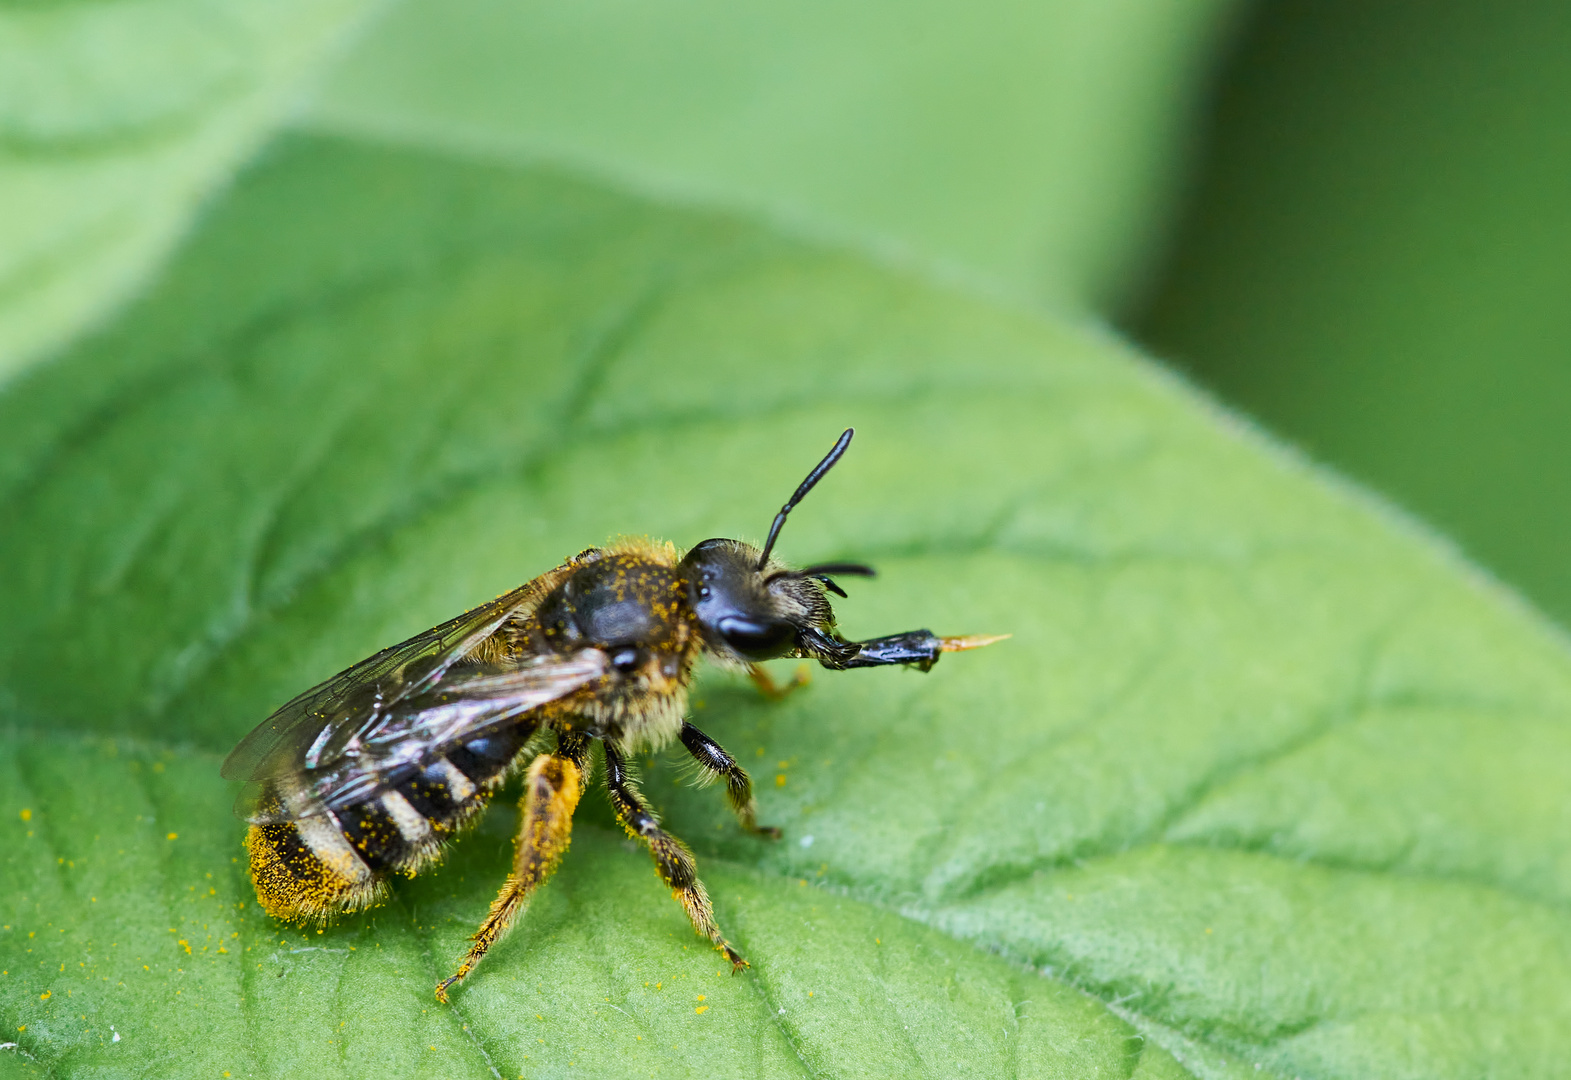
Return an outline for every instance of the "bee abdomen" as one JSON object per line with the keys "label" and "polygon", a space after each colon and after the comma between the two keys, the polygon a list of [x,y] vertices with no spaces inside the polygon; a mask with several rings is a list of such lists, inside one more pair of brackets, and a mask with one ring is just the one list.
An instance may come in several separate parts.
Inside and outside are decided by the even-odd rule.
{"label": "bee abdomen", "polygon": [[490,789],[499,784],[533,732],[533,726],[518,725],[450,748],[445,755],[448,761],[455,766],[473,783],[481,789]]}
{"label": "bee abdomen", "polygon": [[305,921],[365,908],[375,901],[392,873],[413,874],[439,857],[442,842],[479,813],[487,803],[490,791],[500,784],[531,732],[526,729],[471,740],[428,763],[418,772],[366,802],[333,810],[303,794],[273,796],[279,803],[304,804],[315,811],[293,821],[251,826],[246,839],[254,882],[265,911],[278,918]]}
{"label": "bee abdomen", "polygon": [[436,835],[445,836],[453,832],[485,805],[486,790],[444,756],[428,763],[422,770],[396,786],[393,792],[402,798],[416,814],[425,820]]}
{"label": "bee abdomen", "polygon": [[295,921],[325,918],[332,913],[355,910],[369,905],[377,896],[380,878],[346,839],[332,815],[324,809],[322,814],[282,823],[250,826],[246,839],[253,878],[262,907],[273,917]]}
{"label": "bee abdomen", "polygon": [[395,789],[365,803],[341,811],[338,815],[343,834],[374,874],[385,875],[393,871],[412,872],[438,854],[440,841],[432,824]]}

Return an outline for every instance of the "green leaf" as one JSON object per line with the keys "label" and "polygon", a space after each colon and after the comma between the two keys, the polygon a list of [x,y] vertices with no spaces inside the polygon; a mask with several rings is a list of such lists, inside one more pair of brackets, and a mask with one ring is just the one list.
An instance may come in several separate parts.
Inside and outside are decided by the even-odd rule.
{"label": "green leaf", "polygon": [[301,88],[352,27],[375,5],[374,0],[276,0],[264,4],[229,0],[140,0],[130,3],[13,1],[0,7],[0,382],[39,359],[134,290],[177,240],[201,200],[247,157],[293,104]]}
{"label": "green leaf", "polygon": [[[498,1075],[1557,1076],[1571,1013],[1571,837],[1564,795],[1571,766],[1571,666],[1562,639],[1414,529],[1246,431],[1106,337],[736,220],[638,200],[543,170],[521,171],[331,139],[286,140],[216,208],[155,289],[115,325],[0,396],[0,681],[11,726],[0,760],[0,1019],[20,1069],[172,1075]],[[715,792],[684,786],[676,760],[648,765],[646,791],[697,853],[723,924],[755,966],[726,975],[596,797],[585,800],[572,852],[520,926],[444,1009],[431,998],[504,875],[516,814],[498,806],[441,870],[400,885],[388,905],[319,933],[282,928],[256,911],[217,761],[239,736],[299,688],[619,532],[753,536],[843,425],[860,432],[850,455],[793,517],[780,549],[790,559],[866,558],[883,572],[838,605],[846,631],[1013,632],[1010,642],[945,660],[932,672],[826,672],[781,704],[763,701],[731,676],[705,675],[695,696],[696,722],[753,767],[777,845],[740,835]]]}
{"label": "green leaf", "polygon": [[338,69],[313,110],[313,122],[339,132],[374,133],[522,158],[570,161],[637,185],[765,211],[995,280],[1011,291],[1060,305],[1118,306],[1138,290],[1175,194],[1196,102],[1239,2],[1219,0],[1156,5],[1085,0],[864,0],[851,6],[828,0],[579,0],[573,3],[414,0],[401,4]]}

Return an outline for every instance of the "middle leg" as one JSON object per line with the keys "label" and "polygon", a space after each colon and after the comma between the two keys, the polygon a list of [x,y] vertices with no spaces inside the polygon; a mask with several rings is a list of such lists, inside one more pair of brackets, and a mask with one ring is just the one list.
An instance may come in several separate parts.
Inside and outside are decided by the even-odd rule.
{"label": "middle leg", "polygon": [[607,787],[618,818],[631,835],[647,843],[661,879],[672,889],[673,895],[683,906],[696,931],[710,940],[732,964],[734,973],[749,965],[723,936],[714,917],[712,904],[703,885],[698,879],[692,854],[681,841],[660,829],[652,810],[633,788],[626,764],[620,753],[607,740],[604,744]]}
{"label": "middle leg", "polygon": [[781,830],[775,827],[758,825],[756,821],[756,804],[749,775],[721,746],[690,723],[684,723],[679,736],[683,744],[699,766],[713,778],[724,778],[727,786],[727,798],[744,830],[771,839],[780,839]]}

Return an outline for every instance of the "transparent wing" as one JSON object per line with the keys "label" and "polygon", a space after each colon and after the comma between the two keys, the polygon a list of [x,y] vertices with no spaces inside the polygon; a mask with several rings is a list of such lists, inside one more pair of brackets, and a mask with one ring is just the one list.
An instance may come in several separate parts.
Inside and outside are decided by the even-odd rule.
{"label": "transparent wing", "polygon": [[227,779],[254,781],[330,766],[364,730],[374,727],[398,704],[433,687],[455,663],[498,628],[511,614],[527,606],[537,593],[535,580],[404,642],[381,651],[289,701],[242,740],[225,761],[220,774]]}
{"label": "transparent wing", "polygon": [[599,679],[609,669],[606,654],[593,648],[567,654],[534,658],[511,670],[483,667],[454,669],[428,688],[378,712],[376,719],[360,726],[329,763],[303,767],[281,779],[272,775],[252,780],[237,802],[236,810],[240,817],[258,824],[286,821],[364,802],[401,783],[456,744],[481,737],[537,707],[559,699]]}

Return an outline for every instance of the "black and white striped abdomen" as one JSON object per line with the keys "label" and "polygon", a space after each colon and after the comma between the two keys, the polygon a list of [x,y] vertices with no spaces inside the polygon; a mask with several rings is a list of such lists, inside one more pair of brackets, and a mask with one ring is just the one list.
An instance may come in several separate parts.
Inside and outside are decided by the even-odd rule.
{"label": "black and white striped abdomen", "polygon": [[450,748],[413,773],[358,804],[330,809],[289,777],[272,782],[267,796],[292,810],[294,821],[251,825],[246,839],[254,882],[264,909],[275,917],[303,922],[365,907],[374,902],[392,873],[414,874],[440,856],[442,843],[480,813],[531,735],[527,724]]}

